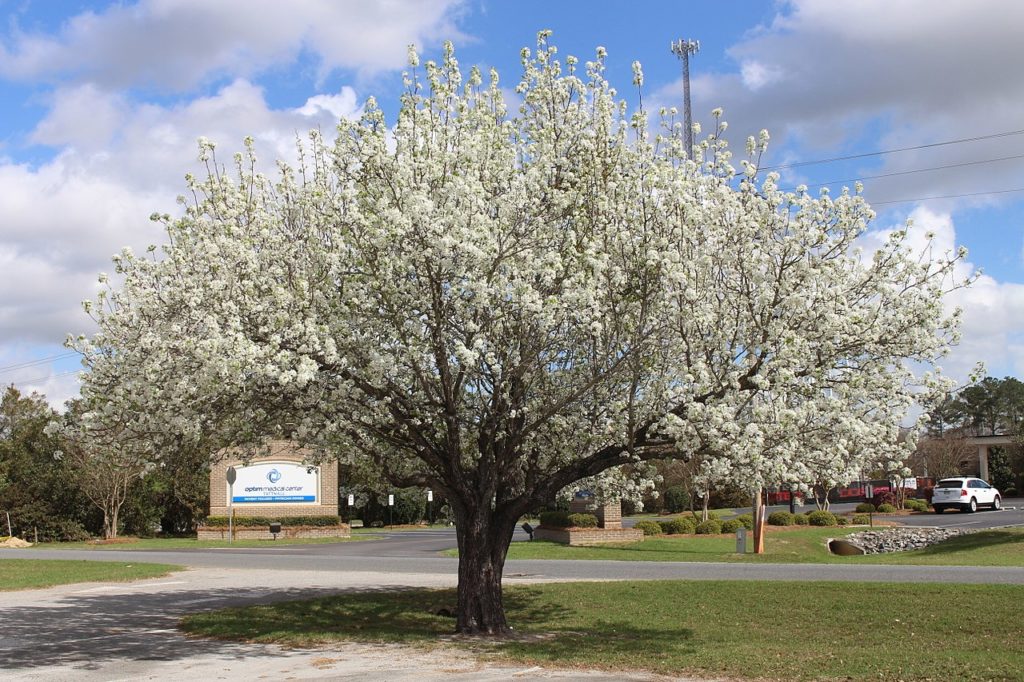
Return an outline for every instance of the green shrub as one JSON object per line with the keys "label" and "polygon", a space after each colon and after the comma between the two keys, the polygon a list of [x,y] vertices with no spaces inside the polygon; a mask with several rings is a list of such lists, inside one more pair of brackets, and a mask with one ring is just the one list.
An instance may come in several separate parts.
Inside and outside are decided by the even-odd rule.
{"label": "green shrub", "polygon": [[855,513],[871,513],[875,511],[875,507],[872,503],[868,502],[862,502],[857,505],[855,509]]}
{"label": "green shrub", "polygon": [[696,523],[691,517],[684,516],[658,522],[661,528],[663,533],[672,535],[681,534],[691,534],[694,532]]}
{"label": "green shrub", "polygon": [[539,514],[540,525],[545,527],[554,528],[565,528],[571,526],[570,515],[567,511],[557,510],[553,511],[544,511]]}
{"label": "green shrub", "polygon": [[894,505],[886,503],[882,503],[884,504],[879,505],[877,509],[877,513],[893,513],[897,511],[896,507]]}
{"label": "green shrub", "polygon": [[767,524],[775,526],[792,526],[795,522],[794,517],[795,515],[787,511],[776,511],[768,515]]}
{"label": "green shrub", "polygon": [[852,523],[858,525],[869,524],[871,520],[869,514],[854,514],[852,518]]}
{"label": "green shrub", "polygon": [[850,521],[847,517],[843,516],[836,516],[836,521],[839,526],[844,526],[849,525]]}
{"label": "green shrub", "polygon": [[587,513],[575,513],[569,515],[568,519],[570,527],[579,528],[594,528],[598,527],[598,519],[596,515]]}
{"label": "green shrub", "polygon": [[721,532],[729,534],[734,533],[745,526],[737,519],[729,519],[721,523]]}
{"label": "green shrub", "polygon": [[807,516],[809,525],[818,526],[833,526],[837,525],[836,517],[832,512],[823,510],[811,511]]}
{"label": "green shrub", "polygon": [[928,504],[924,500],[916,499],[905,500],[904,507],[913,511],[926,512],[928,511]]}
{"label": "green shrub", "polygon": [[658,523],[650,520],[643,520],[636,523],[633,527],[642,531],[645,536],[662,535],[662,528]]}
{"label": "green shrub", "polygon": [[809,518],[807,514],[794,514],[793,519],[794,525],[799,525],[801,526],[809,524]]}
{"label": "green shrub", "polygon": [[672,486],[665,490],[663,497],[664,503],[664,511],[671,513],[678,513],[686,510],[689,504],[689,495],[684,486]]}
{"label": "green shrub", "polygon": [[748,530],[753,530],[754,526],[754,520],[752,514],[743,514],[735,517],[734,521],[735,520],[740,523],[742,527],[746,528]]}
{"label": "green shrub", "polygon": [[[287,516],[277,517],[251,516],[235,516],[233,525],[237,527],[248,527],[267,526],[272,523],[280,523],[284,526],[312,526],[319,527],[340,525],[342,522],[339,516]],[[227,516],[209,516],[203,524],[208,527],[227,527],[229,524]]]}
{"label": "green shrub", "polygon": [[709,519],[709,520],[698,523],[695,529],[696,534],[720,534],[722,531],[722,523],[716,519]]}

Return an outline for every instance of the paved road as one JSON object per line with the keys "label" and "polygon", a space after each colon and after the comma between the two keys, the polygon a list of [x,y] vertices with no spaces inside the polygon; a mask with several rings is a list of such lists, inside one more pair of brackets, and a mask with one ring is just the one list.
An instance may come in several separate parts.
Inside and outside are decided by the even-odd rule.
{"label": "paved road", "polygon": [[[307,651],[184,638],[176,629],[177,620],[186,613],[223,607],[330,594],[350,590],[455,585],[458,561],[436,555],[456,542],[451,528],[390,532],[373,541],[317,545],[165,551],[0,550],[0,558],[73,558],[183,564],[191,570],[164,578],[129,584],[78,584],[48,589],[0,594],[0,670],[5,680],[105,680],[126,679],[196,680],[215,679],[250,680],[254,678],[396,680],[512,680],[543,677],[561,679],[663,679],[652,676],[586,671],[557,671],[481,665],[466,656],[447,650],[429,653],[386,647],[343,645],[324,650]],[[510,561],[506,566],[507,584],[565,580],[678,579],[701,580],[803,580],[989,583],[1024,584],[1024,567],[995,568],[856,565],[807,565],[585,561]],[[985,514],[906,517],[914,519],[971,522],[986,518],[1011,520],[1009,512]],[[527,539],[520,530],[515,539]]]}

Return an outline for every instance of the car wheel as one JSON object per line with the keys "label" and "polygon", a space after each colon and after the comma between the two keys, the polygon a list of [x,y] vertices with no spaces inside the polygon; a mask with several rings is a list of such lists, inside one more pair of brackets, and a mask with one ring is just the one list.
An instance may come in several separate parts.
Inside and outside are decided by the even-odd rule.
{"label": "car wheel", "polygon": [[992,507],[994,511],[997,511],[1001,509],[1001,501],[999,496],[995,496],[992,506]]}
{"label": "car wheel", "polygon": [[975,498],[971,498],[970,502],[962,507],[962,511],[966,513],[973,513],[977,511],[977,502]]}

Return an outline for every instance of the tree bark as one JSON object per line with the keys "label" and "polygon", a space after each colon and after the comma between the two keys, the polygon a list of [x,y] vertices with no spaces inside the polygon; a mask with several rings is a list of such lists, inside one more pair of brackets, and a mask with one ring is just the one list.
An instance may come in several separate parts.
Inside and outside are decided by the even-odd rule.
{"label": "tree bark", "polygon": [[510,630],[506,620],[502,596],[502,578],[505,559],[518,516],[514,516],[510,513],[500,514],[491,509],[488,503],[473,509],[456,510],[456,520],[459,556],[457,620],[456,631],[461,634],[499,636],[507,634]]}

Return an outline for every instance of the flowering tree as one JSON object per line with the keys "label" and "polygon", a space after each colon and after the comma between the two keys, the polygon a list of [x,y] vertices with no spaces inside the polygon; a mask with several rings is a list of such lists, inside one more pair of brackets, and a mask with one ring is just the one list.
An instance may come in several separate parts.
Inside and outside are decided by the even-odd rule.
{"label": "flowering tree", "polygon": [[[191,179],[183,218],[161,217],[170,239],[161,256],[120,255],[115,261],[124,287],[104,294],[93,310],[101,331],[77,342],[91,370],[83,388],[96,420],[125,419],[135,432],[249,443],[279,431],[325,451],[368,459],[396,486],[422,485],[443,492],[455,515],[460,553],[457,628],[461,633],[505,633],[501,580],[507,548],[519,517],[576,481],[640,461],[694,453],[725,459],[754,486],[779,479],[812,435],[798,428],[822,415],[855,433],[888,432],[911,400],[911,385],[921,382],[901,362],[907,357],[928,364],[941,354],[956,321],[942,319],[941,297],[956,254],[918,260],[897,230],[877,254],[863,258],[854,251],[873,214],[859,197],[782,193],[772,175],[758,185],[753,165],[737,179],[718,128],[689,160],[680,126],[668,115],[659,133],[648,132],[645,112],[630,113],[603,77],[604,50],[592,62],[558,61],[543,32],[536,51],[523,50],[520,113],[508,114],[494,71],[486,84],[476,68],[464,80],[450,44],[441,63],[420,64],[414,52],[397,122],[390,128],[372,99],[359,121],[341,121],[333,145],[313,132],[295,168],[280,164],[276,181],[259,174],[251,146],[229,172],[217,164],[212,143],[200,142],[209,177]],[[748,142],[752,154],[767,145],[767,135]]]}
{"label": "flowering tree", "polygon": [[115,422],[112,428],[101,428],[95,419],[90,427],[80,420],[81,405],[73,402],[61,421],[55,420],[47,427],[50,434],[59,435],[62,447],[60,454],[72,472],[77,486],[103,515],[103,533],[105,539],[117,538],[120,512],[130,492],[151,465],[148,448],[137,440],[128,438],[121,423]]}

